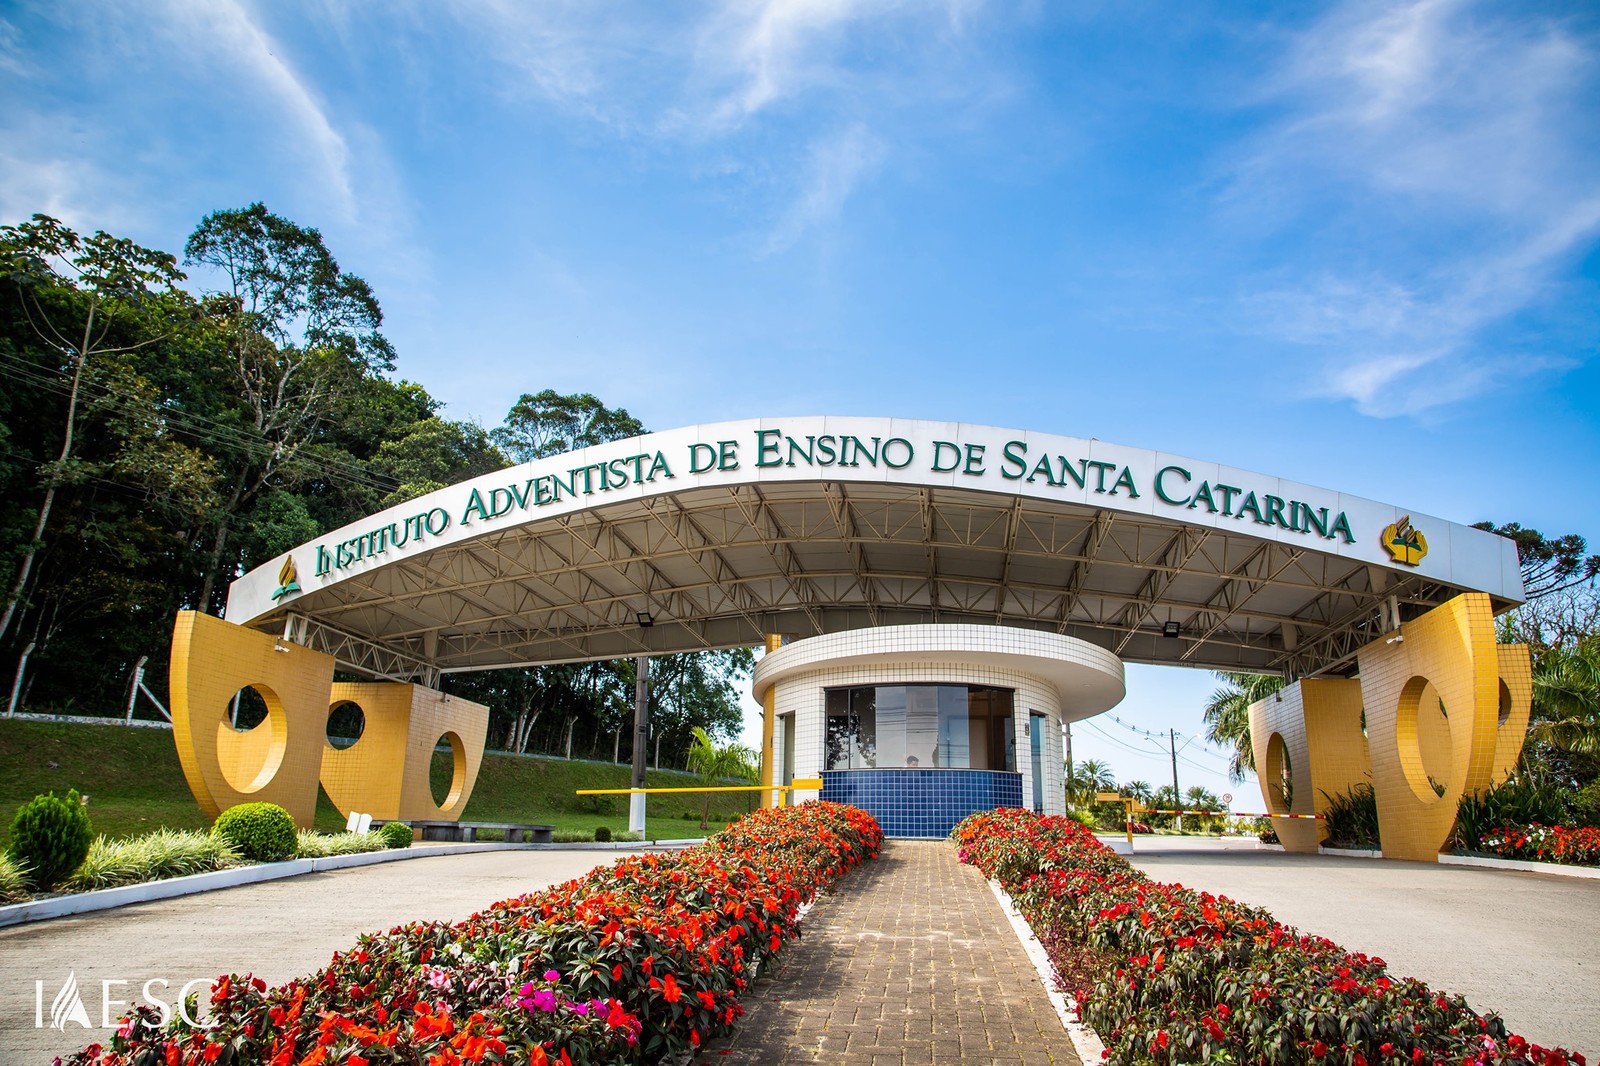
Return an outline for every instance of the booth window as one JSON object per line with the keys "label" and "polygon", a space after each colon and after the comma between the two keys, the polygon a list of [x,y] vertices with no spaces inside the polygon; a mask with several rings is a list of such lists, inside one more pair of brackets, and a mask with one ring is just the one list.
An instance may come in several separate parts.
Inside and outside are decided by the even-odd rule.
{"label": "booth window", "polygon": [[1013,690],[992,687],[957,685],[893,685],[827,689],[824,767],[830,770],[874,768],[951,768],[1014,771]]}

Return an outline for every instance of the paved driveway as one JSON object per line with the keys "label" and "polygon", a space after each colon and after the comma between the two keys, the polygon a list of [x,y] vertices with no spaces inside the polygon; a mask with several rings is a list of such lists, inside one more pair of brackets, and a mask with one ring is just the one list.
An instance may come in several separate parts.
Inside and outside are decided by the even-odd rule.
{"label": "paved driveway", "polygon": [[[424,858],[303,876],[0,930],[0,1062],[8,1066],[48,1066],[52,1058],[105,1038],[107,1031],[69,1025],[65,1033],[34,1025],[38,998],[48,1027],[52,1000],[69,974],[74,972],[92,1024],[99,1025],[107,980],[129,982],[109,986],[110,999],[128,1001],[151,979],[165,979],[154,991],[170,1003],[181,985],[195,978],[208,980],[224,972],[252,972],[275,984],[322,967],[334,951],[350,946],[360,932],[386,929],[411,919],[459,920],[495,901],[564,881],[617,858],[619,852],[501,851]],[[113,1003],[108,1016],[114,1022],[120,1009]]]}
{"label": "paved driveway", "polygon": [[1581,1051],[1593,1062],[1600,1053],[1600,881],[1425,863],[1296,855],[1254,849],[1251,842],[1137,837],[1132,861],[1154,879],[1177,882],[1267,908],[1283,922],[1385,960],[1393,973],[1418,977],[1437,990],[1464,995],[1477,1010],[1500,1013],[1510,1029],[1540,1043]]}

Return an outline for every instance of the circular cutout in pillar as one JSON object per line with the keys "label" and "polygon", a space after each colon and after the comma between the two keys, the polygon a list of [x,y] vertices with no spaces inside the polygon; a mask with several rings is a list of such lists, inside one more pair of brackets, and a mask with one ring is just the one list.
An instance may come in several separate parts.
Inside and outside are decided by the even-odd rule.
{"label": "circular cutout in pillar", "polygon": [[247,685],[239,690],[230,701],[228,711],[228,721],[231,728],[238,733],[248,733],[268,718],[268,706],[262,694],[253,686]]}
{"label": "circular cutout in pillar", "polygon": [[1504,680],[1500,679],[1498,683],[1498,712],[1497,725],[1502,728],[1506,726],[1510,718],[1512,710],[1512,698],[1509,689]]}
{"label": "circular cutout in pillar", "polygon": [[342,750],[352,746],[363,736],[366,722],[364,711],[356,702],[345,700],[331,706],[327,721],[325,734],[328,745],[333,748]]}
{"label": "circular cutout in pillar", "polygon": [[1414,675],[1402,689],[1396,714],[1396,744],[1399,761],[1410,788],[1418,800],[1426,804],[1438,803],[1448,789],[1451,761],[1451,725],[1447,710],[1428,679]]}
{"label": "circular cutout in pillar", "polygon": [[1281,734],[1274,732],[1269,739],[1266,757],[1266,778],[1264,782],[1270,814],[1290,814],[1293,801],[1292,760]]}
{"label": "circular cutout in pillar", "polygon": [[223,778],[231,788],[242,794],[256,793],[275,777],[284,759],[287,737],[287,717],[276,694],[264,684],[243,687],[223,710],[218,726],[218,755]]}
{"label": "circular cutout in pillar", "polygon": [[429,775],[431,796],[436,806],[447,810],[457,803],[464,788],[466,764],[464,743],[457,734],[452,731],[446,733],[436,741],[430,763]]}

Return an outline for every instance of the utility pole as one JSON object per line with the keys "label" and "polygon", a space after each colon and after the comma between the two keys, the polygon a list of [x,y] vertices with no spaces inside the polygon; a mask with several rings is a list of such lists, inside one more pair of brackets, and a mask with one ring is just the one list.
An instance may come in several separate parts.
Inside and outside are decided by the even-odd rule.
{"label": "utility pole", "polygon": [[[648,710],[649,688],[649,656],[635,656],[636,668],[634,730],[631,788],[638,789],[645,787],[646,753],[649,737]],[[646,795],[640,792],[630,793],[629,819],[629,831],[641,834],[641,840],[645,831]]]}
{"label": "utility pole", "polygon": [[[1169,742],[1171,755],[1175,808],[1181,812],[1182,808],[1182,799],[1179,787],[1174,729],[1169,729]],[[1181,813],[1176,816],[1176,827],[1178,831],[1182,832],[1182,817]]]}

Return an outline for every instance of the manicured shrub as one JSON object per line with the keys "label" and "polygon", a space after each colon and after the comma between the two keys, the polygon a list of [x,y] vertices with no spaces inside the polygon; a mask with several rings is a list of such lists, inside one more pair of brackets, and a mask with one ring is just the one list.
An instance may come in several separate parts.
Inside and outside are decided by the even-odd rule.
{"label": "manicured shrub", "polygon": [[759,971],[796,935],[801,907],[851,868],[879,853],[882,831],[868,814],[842,805],[814,802],[754,812],[698,846],[677,853],[630,856],[560,885],[495,904],[458,923],[418,922],[363,937],[319,972],[272,989],[253,977],[222,977],[213,985],[207,1030],[178,1019],[162,1030],[156,1007],[139,1007],[128,1017],[153,1024],[121,1025],[106,1045],[93,1045],[66,1059],[67,1066],[138,1066],[150,1062],[421,1063],[512,1062],[538,1066],[687,1061],[705,1039],[727,1032],[743,1011],[739,998]]}
{"label": "manicured shrub", "polygon": [[10,826],[10,853],[18,864],[25,867],[30,884],[39,889],[51,889],[71,875],[88,855],[92,833],[89,816],[76,790],[69,790],[65,799],[55,797],[53,792],[38,796],[21,807]]}
{"label": "manicured shrub", "polygon": [[86,891],[189,875],[233,867],[241,862],[238,852],[224,839],[200,832],[163,829],[135,838],[121,839],[95,838],[85,859],[67,881],[66,887],[75,891]]}
{"label": "manicured shrub", "polygon": [[1339,1066],[1407,1066],[1421,1064],[1583,1066],[1583,1056],[1539,1047],[1506,1032],[1500,1018],[1476,1014],[1463,999],[1434,992],[1421,982],[1389,975],[1383,962],[1279,924],[1268,912],[1221,897],[1151,880],[1108,849],[1074,821],[1012,809],[972,815],[953,830],[960,857],[1001,882],[1050,954],[1058,975],[1086,974],[1072,991],[1081,1017],[1107,1045],[1106,1066],[1188,1063],[1335,1064]]}
{"label": "manicured shrub", "polygon": [[245,859],[261,862],[293,858],[297,853],[297,832],[293,817],[283,808],[274,804],[257,802],[237,805],[223,812],[213,826],[211,833],[229,842]]}
{"label": "manicured shrub", "polygon": [[612,839],[612,830],[607,826],[602,825],[595,828],[593,839],[597,842],[610,842]]}
{"label": "manicured shrub", "polygon": [[414,832],[411,826],[404,822],[389,822],[378,831],[384,842],[386,848],[409,848],[413,842]]}

